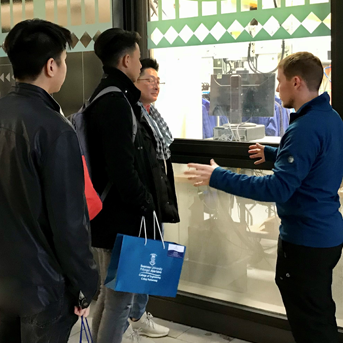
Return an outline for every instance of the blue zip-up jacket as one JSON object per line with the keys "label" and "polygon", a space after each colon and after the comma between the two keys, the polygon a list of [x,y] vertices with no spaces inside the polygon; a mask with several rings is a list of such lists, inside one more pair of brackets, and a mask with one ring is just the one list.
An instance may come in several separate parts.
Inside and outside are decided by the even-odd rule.
{"label": "blue zip-up jacket", "polygon": [[262,177],[241,175],[216,167],[211,177],[210,186],[235,195],[266,202],[275,202],[281,222],[280,231],[280,239],[298,245],[327,248],[337,246],[343,243],[343,219],[339,211],[340,205],[339,197],[337,193],[343,177],[343,122],[338,114],[331,107],[328,94],[324,93],[301,107],[296,113],[291,114],[290,125],[282,139],[279,148],[265,147],[265,154],[266,160],[275,162],[273,170],[274,174]]}

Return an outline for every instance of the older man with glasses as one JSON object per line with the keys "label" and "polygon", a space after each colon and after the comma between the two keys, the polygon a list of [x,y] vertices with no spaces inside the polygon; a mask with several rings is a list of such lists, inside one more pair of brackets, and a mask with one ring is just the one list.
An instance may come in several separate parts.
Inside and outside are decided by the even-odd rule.
{"label": "older man with glasses", "polygon": [[[142,110],[142,115],[148,123],[150,127],[151,138],[154,142],[154,146],[156,150],[156,156],[161,172],[161,188],[158,190],[163,201],[160,205],[164,214],[163,222],[178,223],[179,219],[173,172],[171,160],[171,153],[169,148],[173,141],[173,138],[168,126],[153,104],[157,100],[160,90],[161,83],[158,74],[159,64],[154,60],[149,58],[141,60],[142,67],[140,76],[135,84],[137,88],[141,91],[141,95],[139,104]],[[155,323],[151,314],[146,312],[146,307],[148,302],[149,296],[145,294],[136,294],[130,314],[130,323],[133,329],[137,331],[141,335],[155,338],[160,337],[167,336],[169,332],[168,328]]]}

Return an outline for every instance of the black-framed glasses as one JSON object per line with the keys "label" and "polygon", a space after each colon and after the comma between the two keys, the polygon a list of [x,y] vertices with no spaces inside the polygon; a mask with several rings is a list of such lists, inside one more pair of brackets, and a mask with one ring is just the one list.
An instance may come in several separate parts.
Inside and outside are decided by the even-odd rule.
{"label": "black-framed glasses", "polygon": [[148,77],[150,78],[145,78],[143,79],[139,78],[138,81],[146,81],[151,85],[156,84],[158,86],[166,84],[164,82],[160,82],[160,79],[158,78],[152,77]]}

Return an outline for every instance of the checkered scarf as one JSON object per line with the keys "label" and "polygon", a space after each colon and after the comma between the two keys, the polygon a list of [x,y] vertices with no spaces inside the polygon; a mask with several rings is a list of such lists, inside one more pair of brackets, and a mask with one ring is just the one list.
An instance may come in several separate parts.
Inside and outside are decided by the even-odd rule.
{"label": "checkered scarf", "polygon": [[169,147],[172,143],[174,139],[173,139],[172,135],[168,126],[156,108],[152,104],[150,107],[150,114],[141,102],[138,102],[142,109],[142,113],[150,126],[153,132],[154,137],[156,142],[156,146],[157,158],[161,160],[166,160],[170,158],[171,154]]}

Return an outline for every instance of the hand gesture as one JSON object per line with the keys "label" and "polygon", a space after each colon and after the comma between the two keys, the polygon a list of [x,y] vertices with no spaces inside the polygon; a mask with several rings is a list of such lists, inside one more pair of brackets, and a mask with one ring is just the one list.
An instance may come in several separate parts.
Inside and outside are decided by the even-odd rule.
{"label": "hand gesture", "polygon": [[253,159],[260,159],[256,161],[255,160],[254,164],[257,165],[265,162],[264,146],[258,143],[257,143],[254,145],[249,146],[249,150],[248,153],[250,154],[250,158]]}
{"label": "hand gesture", "polygon": [[186,175],[190,175],[189,180],[194,181],[194,186],[199,187],[197,186],[202,186],[209,185],[210,179],[213,172],[218,166],[213,159],[210,161],[210,165],[208,165],[189,163],[188,166],[190,168],[196,168],[185,172]]}

